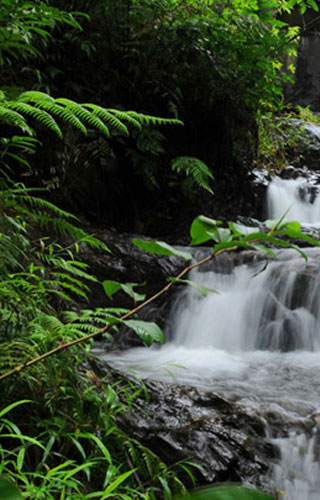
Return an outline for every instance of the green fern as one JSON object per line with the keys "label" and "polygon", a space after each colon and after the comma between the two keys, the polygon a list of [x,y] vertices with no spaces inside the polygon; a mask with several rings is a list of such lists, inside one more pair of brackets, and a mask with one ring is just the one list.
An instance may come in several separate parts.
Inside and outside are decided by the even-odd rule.
{"label": "green fern", "polygon": [[149,125],[159,125],[176,124],[183,125],[183,122],[177,119],[172,119],[157,117],[149,115],[138,113],[134,111],[128,111],[127,113],[129,116],[137,121],[142,124]]}
{"label": "green fern", "polygon": [[171,164],[173,171],[179,173],[183,173],[192,180],[195,184],[213,194],[213,190],[210,186],[210,181],[214,180],[214,177],[211,171],[206,164],[197,158],[185,156],[181,156],[174,159]]}
{"label": "green fern", "polygon": [[31,118],[40,123],[44,125],[50,130],[54,132],[62,139],[63,135],[58,125],[52,116],[46,111],[33,106],[25,102],[13,101],[7,103],[8,109],[11,109],[23,116],[26,116],[27,118]]}
{"label": "green fern", "polygon": [[5,100],[5,92],[1,92],[0,121],[9,125],[18,127],[25,133],[32,135],[33,131],[29,124],[27,123],[27,119],[31,119],[44,125],[50,130],[54,132],[61,138],[62,132],[54,117],[58,118],[63,122],[72,126],[83,134],[87,134],[87,126],[94,128],[105,136],[110,138],[110,129],[129,135],[128,125],[140,130],[143,125],[183,124],[180,120],[160,118],[131,111],[123,111],[112,109],[104,108],[95,104],[87,103],[81,104],[66,98],[59,98],[55,99],[46,93],[38,91],[27,91],[22,93],[14,100]]}
{"label": "green fern", "polygon": [[[39,355],[38,354],[34,346],[22,341],[14,341],[10,342],[2,343],[0,345],[1,358],[0,356],[0,374],[4,373],[9,370],[14,368],[17,366],[22,365],[27,361]],[[41,364],[37,367],[34,367],[32,371],[32,375],[43,375],[43,367]]]}
{"label": "green fern", "polygon": [[9,108],[6,103],[0,104],[0,123],[13,127],[19,128],[22,132],[31,136],[33,135],[33,131],[31,127],[27,123],[25,118],[21,114],[14,110]]}
{"label": "green fern", "polygon": [[[106,245],[99,239],[87,233],[82,229],[71,223],[68,219],[72,219],[72,221],[77,222],[77,217],[62,209],[42,198],[32,195],[32,193],[44,191],[41,189],[31,188],[27,188],[22,185],[18,185],[17,187],[4,190],[0,192],[0,201],[8,208],[16,209],[22,215],[28,219],[30,223],[35,223],[46,229],[52,227],[56,233],[66,236],[70,236],[74,241],[72,245],[84,243],[92,247],[106,251],[110,251]],[[37,211],[34,209],[42,209]]]}
{"label": "green fern", "polygon": [[129,134],[128,128],[126,126],[122,121],[115,116],[108,110],[94,104],[87,103],[83,105],[85,108],[90,109],[93,116],[98,117],[102,120],[103,120],[115,129],[122,132],[126,135],[128,136]]}
{"label": "green fern", "polygon": [[172,498],[172,494],[186,494],[186,488],[179,478],[174,468],[182,466],[180,462],[171,466],[167,466],[160,457],[136,439],[130,438],[127,436],[123,444],[123,445],[128,452],[133,465],[137,467],[146,484],[153,484],[159,481],[160,489],[166,492],[165,498]]}
{"label": "green fern", "polygon": [[121,121],[126,122],[131,125],[135,128],[139,130],[142,130],[142,126],[139,120],[138,120],[132,116],[130,112],[125,112],[120,110],[112,109],[108,109],[108,111]]}

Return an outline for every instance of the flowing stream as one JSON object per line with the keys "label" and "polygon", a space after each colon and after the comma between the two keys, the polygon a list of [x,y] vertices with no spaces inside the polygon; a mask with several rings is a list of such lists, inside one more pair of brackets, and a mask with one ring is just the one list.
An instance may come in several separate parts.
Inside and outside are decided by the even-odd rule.
{"label": "flowing stream", "polygon": [[[265,260],[257,254],[245,264],[234,265],[230,256],[208,267],[193,271],[191,279],[217,292],[210,292],[205,298],[191,286],[182,291],[175,302],[167,331],[170,341],[160,347],[130,349],[121,353],[100,356],[118,369],[134,371],[142,377],[161,379],[186,384],[221,393],[225,397],[242,405],[259,415],[265,420],[267,437],[280,449],[280,459],[273,467],[270,481],[275,487],[282,489],[290,500],[320,500],[320,309],[320,248],[306,248],[307,260],[293,250],[278,251],[278,260],[269,262],[265,268]],[[276,178],[270,185],[268,191],[269,218],[281,217],[288,208],[287,218],[315,225],[320,221],[320,199],[314,191],[306,188],[304,179],[286,181]],[[285,430],[274,431],[278,427],[268,423],[268,419],[284,423]]]}

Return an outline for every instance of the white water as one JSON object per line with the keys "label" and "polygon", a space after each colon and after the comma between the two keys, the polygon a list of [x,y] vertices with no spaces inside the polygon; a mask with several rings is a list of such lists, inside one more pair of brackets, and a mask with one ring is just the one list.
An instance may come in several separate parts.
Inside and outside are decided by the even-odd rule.
{"label": "white water", "polygon": [[[182,383],[221,393],[224,397],[242,404],[266,420],[272,415],[278,421],[289,423],[294,430],[287,436],[268,436],[280,450],[280,460],[274,467],[273,476],[270,480],[275,487],[285,491],[289,500],[320,500],[320,466],[317,454],[317,435],[320,406],[320,249],[307,249],[308,263],[296,252],[289,250],[279,252],[277,261],[270,262],[267,268],[261,272],[264,262],[260,260],[249,265],[239,265],[229,274],[220,273],[219,268],[208,272],[193,271],[192,279],[203,285],[220,291],[203,297],[194,289],[188,288],[181,294],[173,309],[169,334],[172,340],[162,347],[138,348],[115,354],[101,354],[101,357],[118,369],[131,370],[140,376]],[[304,203],[296,196],[298,181],[278,181],[270,184],[269,195],[270,217],[279,218],[288,207],[288,203],[292,205],[289,218],[296,219]],[[318,201],[314,200],[312,207],[304,207],[302,220],[313,223],[317,221]]]}
{"label": "white water", "polygon": [[286,220],[296,220],[306,225],[312,225],[319,226],[320,220],[320,198],[317,194],[317,187],[300,176],[296,179],[286,180],[277,177],[268,185],[268,218],[278,220],[285,214]]}

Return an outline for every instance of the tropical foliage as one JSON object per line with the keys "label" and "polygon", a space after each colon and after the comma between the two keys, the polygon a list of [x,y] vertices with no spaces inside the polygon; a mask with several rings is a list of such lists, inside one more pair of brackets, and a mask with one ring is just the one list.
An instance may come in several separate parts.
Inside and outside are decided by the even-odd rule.
{"label": "tropical foliage", "polygon": [[[121,206],[131,198],[124,186],[128,180],[135,201],[127,212],[120,212],[120,220],[127,218],[131,226],[144,215],[145,230],[159,234],[162,222],[174,230],[176,217],[188,215],[189,223],[199,211],[199,198],[204,199],[209,211],[214,206],[220,213],[227,210],[224,199],[236,197],[236,183],[228,183],[228,178],[244,178],[257,154],[260,139],[265,143],[264,151],[272,150],[274,125],[283,108],[284,98],[283,84],[292,82],[294,74],[294,61],[298,46],[300,27],[288,25],[283,19],[295,9],[307,13],[318,8],[315,1],[230,0],[226,1],[120,0],[85,2],[79,0],[68,3],[70,11],[80,9],[90,16],[90,22],[85,20],[86,31],[64,30],[59,43],[52,44],[46,65],[42,65],[42,80],[57,93],[62,88],[65,95],[72,92],[82,102],[89,91],[99,102],[120,103],[127,109],[135,108],[162,116],[172,115],[184,122],[185,126],[174,131],[163,131],[163,139],[148,129],[137,135],[136,144],[126,142],[123,156],[117,154],[125,144],[117,138],[111,145],[121,164],[122,170],[112,174],[113,198]],[[182,185],[183,173],[173,174],[168,167],[172,159],[186,156],[200,158],[215,176],[215,183],[206,184],[215,191],[215,200],[200,189],[191,174]],[[63,63],[63,56],[71,47],[74,56],[67,68]],[[227,194],[220,200],[218,190],[228,185]],[[165,196],[153,196],[159,187]],[[55,0],[55,4],[65,9],[65,3]],[[82,71],[84,60],[91,71]],[[113,215],[111,222],[116,225],[117,216]],[[265,157],[263,152],[259,157],[262,163]],[[173,139],[164,143],[171,133]],[[303,25],[308,28],[307,16]],[[161,221],[156,217],[161,212]]]}
{"label": "tropical foliage", "polygon": [[[4,396],[0,410],[0,495],[13,499],[77,499],[104,498],[156,500],[186,494],[186,488],[179,475],[180,469],[194,482],[193,463],[179,463],[169,466],[158,456],[119,427],[119,418],[123,412],[134,412],[134,399],[146,388],[140,383],[114,378],[111,372],[102,380],[88,365],[89,350],[95,336],[114,334],[121,323],[133,329],[147,345],[165,340],[159,326],[138,319],[136,315],[147,304],[169,290],[176,282],[197,285],[185,279],[188,271],[202,262],[189,265],[153,297],[147,300],[135,291],[136,284],[107,280],[100,284],[110,298],[120,289],[133,299],[134,309],[111,308],[78,310],[75,299],[90,302],[90,282],[100,283],[78,256],[81,245],[89,245],[101,252],[109,252],[104,244],[81,229],[77,217],[47,201],[45,192],[27,184],[27,174],[36,170],[36,159],[42,143],[49,144],[53,135],[59,140],[66,138],[71,127],[78,135],[89,136],[92,131],[110,142],[110,150],[118,148],[128,164],[123,170],[122,185],[141,185],[141,176],[150,191],[168,186],[175,189],[173,197],[182,189],[190,199],[202,189],[212,194],[213,173],[197,155],[199,145],[208,146],[208,154],[200,157],[217,167],[222,147],[231,151],[244,146],[242,120],[255,124],[258,117],[281,107],[282,83],[288,76],[280,72],[281,56],[294,52],[297,30],[291,30],[276,18],[275,11],[289,11],[296,5],[303,11],[308,7],[318,10],[313,0],[271,2],[264,0],[199,1],[151,0],[70,1],[67,6],[58,0],[2,0],[0,15],[0,61],[1,77],[0,100],[0,389]],[[201,216],[191,226],[192,244],[209,243],[213,245],[204,262],[223,252],[244,248],[258,249],[273,258],[272,245],[297,248],[285,238],[301,238],[315,244],[314,240],[301,234],[298,224],[271,223],[269,234],[230,223],[225,228],[221,222]],[[186,126],[187,152],[181,146],[181,133],[176,132],[175,146],[162,147],[166,137],[149,125],[180,124],[180,118],[194,123]],[[135,240],[139,247],[161,255],[174,255],[190,261],[190,253],[178,251],[162,241]],[[70,45],[75,57],[64,62]],[[175,119],[156,118],[153,114],[174,115]],[[220,494],[232,494],[236,489],[227,487]],[[206,492],[207,498],[217,498],[217,491]],[[240,498],[254,498],[243,489]],[[122,111],[134,107],[145,112]],[[209,147],[213,131],[213,147]]]}

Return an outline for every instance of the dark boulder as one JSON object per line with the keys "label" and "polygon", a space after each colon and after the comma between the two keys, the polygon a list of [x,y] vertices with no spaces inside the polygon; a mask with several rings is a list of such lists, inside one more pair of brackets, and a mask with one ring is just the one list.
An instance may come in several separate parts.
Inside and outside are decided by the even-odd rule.
{"label": "dark boulder", "polygon": [[[198,485],[224,481],[234,481],[243,482],[258,486],[265,486],[264,478],[268,470],[270,459],[275,455],[272,446],[266,441],[263,421],[258,417],[236,403],[230,402],[213,392],[206,392],[190,387],[154,381],[144,381],[148,394],[148,403],[143,392],[135,399],[132,411],[120,415],[117,423],[127,432],[153,451],[167,464],[171,465],[182,460],[190,460],[202,467],[193,470]],[[99,361],[93,360],[92,365],[96,373],[101,377],[108,372],[108,378],[118,376],[125,380],[125,376],[112,370]]]}

